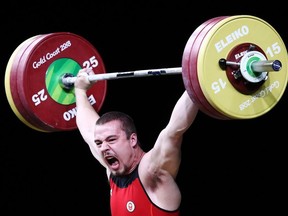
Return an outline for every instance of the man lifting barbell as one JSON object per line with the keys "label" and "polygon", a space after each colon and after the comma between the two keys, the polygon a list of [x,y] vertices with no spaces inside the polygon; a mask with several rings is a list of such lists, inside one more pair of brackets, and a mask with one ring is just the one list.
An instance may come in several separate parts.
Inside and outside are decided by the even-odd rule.
{"label": "man lifting barbell", "polygon": [[[287,52],[284,42],[276,31],[266,22],[256,17],[244,15],[242,16],[224,16],[216,17],[206,21],[195,30],[187,42],[183,54],[181,67],[166,69],[156,69],[115,73],[105,73],[105,67],[100,55],[94,47],[82,37],[69,33],[54,33],[35,36],[23,42],[13,53],[7,65],[5,77],[5,88],[10,106],[21,121],[33,129],[45,132],[72,130],[76,128],[76,124],[84,139],[88,144],[93,155],[106,169],[111,188],[111,209],[112,215],[125,215],[129,212],[136,215],[179,215],[179,209],[181,198],[180,192],[175,181],[181,160],[180,156],[182,137],[194,120],[198,109],[210,116],[219,119],[247,119],[259,117],[272,109],[282,97],[287,84]],[[154,75],[169,74],[182,73],[185,91],[176,104],[166,128],[161,131],[153,148],[149,152],[144,152],[137,137],[137,132],[132,119],[125,114],[118,112],[106,113],[100,117],[98,113],[103,103],[106,93],[106,80],[128,77]],[[131,193],[137,197],[130,197]],[[131,187],[133,191],[127,191]]]}
{"label": "man lifting barbell", "polygon": [[167,125],[160,133],[152,149],[145,153],[141,147],[136,128],[131,117],[121,112],[112,111],[99,116],[87,98],[87,89],[92,86],[93,82],[89,81],[88,76],[93,74],[92,69],[81,69],[78,74],[75,83],[75,91],[77,110],[77,116],[76,118],[77,126],[82,136],[88,145],[94,157],[105,167],[111,190],[110,193],[111,198],[110,200],[111,212],[113,216],[133,215],[137,216],[142,215],[168,215],[180,215],[180,210],[181,194],[175,180],[178,172],[181,160],[181,147],[183,136],[193,122],[198,111],[197,105],[193,103],[190,97],[186,91],[180,97],[173,110],[169,121]]}
{"label": "man lifting barbell", "polygon": [[[182,71],[183,78],[186,89],[175,105],[168,124],[160,133],[154,145],[148,152],[144,152],[139,141],[136,128],[131,117],[121,112],[109,112],[100,116],[89,101],[87,92],[97,79],[93,80],[94,76],[92,69],[81,69],[74,81],[75,92],[77,112],[76,120],[77,126],[83,138],[88,145],[93,155],[105,169],[110,186],[110,205],[112,215],[160,215],[180,215],[181,192],[175,180],[178,173],[181,160],[181,148],[183,135],[189,128],[195,119],[199,109],[212,116],[220,119],[238,118],[237,111],[229,110],[224,115],[225,105],[219,111],[212,106],[218,99],[212,98],[211,104],[207,103],[209,99],[208,90],[201,92],[197,86],[207,82],[200,75],[214,70],[199,69],[205,64],[196,67],[198,61],[203,63],[201,52],[204,50],[199,48],[199,44],[203,43],[204,39],[199,32],[209,33],[212,29],[206,29],[211,23],[216,24],[225,17],[209,20],[193,33],[187,44],[183,54]],[[256,43],[242,43],[235,46],[233,50],[229,52],[226,59],[218,57],[217,69],[226,70],[226,75],[234,89],[225,90],[230,92],[249,98],[259,90],[263,91],[268,87],[271,91],[271,97],[276,91],[268,86],[274,83],[281,83],[280,92],[276,93],[280,99],[287,82],[287,76],[285,72],[282,78],[268,77],[268,71],[279,71],[282,67],[282,62],[277,59],[270,60]],[[247,112],[248,118],[259,116],[259,111],[264,113],[275,105],[275,100],[266,107],[262,102],[256,113]],[[224,76],[218,79],[220,86],[224,89],[227,83],[220,82]],[[287,56],[281,52],[280,60],[286,60]],[[286,49],[280,44],[273,44],[284,51]],[[242,57],[240,61],[238,56]],[[206,63],[214,61],[205,61]]]}

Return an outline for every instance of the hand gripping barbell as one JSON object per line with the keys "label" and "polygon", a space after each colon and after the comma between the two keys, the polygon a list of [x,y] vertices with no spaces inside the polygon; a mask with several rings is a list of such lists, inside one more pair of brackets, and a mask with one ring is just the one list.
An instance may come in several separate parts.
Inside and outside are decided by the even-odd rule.
{"label": "hand gripping barbell", "polygon": [[200,110],[211,117],[223,120],[238,119],[249,119],[258,117],[266,113],[274,107],[283,95],[287,84],[287,50],[280,36],[271,25],[259,18],[248,15],[239,15],[235,16],[219,16],[206,21],[193,32],[186,44],[183,54],[181,67],[106,73],[104,64],[97,50],[84,38],[69,32],[62,32],[38,35],[27,39],[14,50],[7,64],[5,76],[5,89],[9,104],[16,115],[22,122],[33,129],[43,132],[63,131],[76,129],[76,117],[77,109],[75,101],[74,88],[75,77],[81,68],[90,67],[96,74],[88,77],[91,81],[97,81],[87,92],[88,98],[91,104],[98,112],[101,108],[106,94],[107,80],[133,77],[166,75],[173,74],[182,74],[183,82],[186,90],[193,101],[199,106]]}

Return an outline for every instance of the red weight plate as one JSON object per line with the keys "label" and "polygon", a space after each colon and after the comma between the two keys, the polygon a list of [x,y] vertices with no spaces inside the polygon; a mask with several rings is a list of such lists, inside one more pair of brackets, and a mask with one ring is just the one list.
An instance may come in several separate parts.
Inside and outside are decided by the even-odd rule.
{"label": "red weight plate", "polygon": [[219,112],[213,107],[210,104],[206,99],[200,87],[199,82],[197,75],[197,62],[198,52],[200,48],[201,43],[203,39],[209,30],[218,22],[228,16],[222,16],[220,17],[216,17],[208,20],[198,27],[193,33],[190,37],[186,44],[183,55],[182,60],[182,73],[185,87],[192,100],[196,101],[197,105],[198,105],[200,110],[206,114],[214,118],[219,119],[226,120],[228,118]]}
{"label": "red weight plate", "polygon": [[6,95],[9,103],[16,116],[25,124],[31,128],[42,132],[46,132],[45,128],[42,126],[42,122],[39,120],[30,115],[28,111],[26,110],[21,101],[20,98],[17,85],[17,79],[18,77],[17,72],[17,68],[22,55],[29,48],[32,43],[40,39],[44,35],[37,35],[26,40],[17,47],[11,56],[8,63],[6,68],[5,81],[5,85]]}
{"label": "red weight plate", "polygon": [[[227,67],[226,69],[226,73],[227,77],[232,85],[236,89],[241,93],[246,94],[250,94],[250,95],[254,93],[262,86],[265,81],[265,80],[260,81],[255,83],[247,82],[245,78],[241,77],[237,79],[234,78],[233,71],[236,70],[232,67]],[[243,53],[250,49],[251,43],[242,43],[244,44],[240,44],[232,49],[229,53],[227,57],[226,61],[237,62],[240,64],[241,60],[243,56],[239,57],[239,53]],[[253,51],[256,51],[260,53],[265,56],[265,60],[267,57],[265,53],[260,47],[255,44],[253,44]],[[266,76],[266,73],[264,74],[261,73],[259,76],[263,76],[262,75]],[[239,59],[236,59],[236,55],[237,57]]]}
{"label": "red weight plate", "polygon": [[[17,76],[17,85],[20,99],[26,110],[33,116],[41,121],[49,131],[61,131],[73,130],[77,128],[76,123],[76,113],[77,109],[75,99],[70,99],[70,103],[63,103],[59,100],[52,98],[50,94],[53,92],[53,96],[58,94],[62,97],[68,90],[64,89],[48,90],[46,85],[55,86],[60,82],[59,78],[61,74],[57,73],[58,69],[64,74],[63,69],[67,68],[71,69],[70,64],[77,65],[83,68],[86,67],[92,67],[95,73],[105,73],[105,67],[101,57],[96,49],[85,39],[75,34],[64,32],[60,32],[46,35],[38,41],[28,50],[23,53],[18,65]],[[107,81],[103,80],[96,83],[87,93],[90,101],[95,110],[99,111],[103,104],[106,95]],[[58,61],[63,59],[69,60],[64,62],[68,64],[60,65]],[[66,94],[73,95],[74,87]],[[65,71],[66,74],[72,71]],[[55,72],[54,75],[51,71]]]}
{"label": "red weight plate", "polygon": [[210,113],[209,112],[201,103],[201,99],[199,99],[192,84],[191,84],[189,67],[190,61],[190,54],[191,48],[192,48],[196,38],[206,26],[218,19],[218,17],[216,18],[210,19],[205,22],[198,27],[192,34],[187,42],[187,43],[184,50],[182,60],[182,71],[183,81],[186,89],[188,93],[191,98],[198,106],[200,110],[210,116],[215,117],[213,118],[218,118],[218,116],[215,116]]}

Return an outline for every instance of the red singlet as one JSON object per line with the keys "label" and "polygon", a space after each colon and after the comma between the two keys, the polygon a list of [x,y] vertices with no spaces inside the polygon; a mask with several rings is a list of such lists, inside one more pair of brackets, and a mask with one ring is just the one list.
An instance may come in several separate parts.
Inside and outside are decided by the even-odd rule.
{"label": "red singlet", "polygon": [[179,209],[174,211],[169,211],[162,209],[154,204],[149,198],[144,189],[139,178],[138,173],[138,166],[132,173],[126,176],[116,176],[110,175],[110,190],[111,188],[110,195],[110,204],[112,216],[173,216],[179,216],[180,214]]}

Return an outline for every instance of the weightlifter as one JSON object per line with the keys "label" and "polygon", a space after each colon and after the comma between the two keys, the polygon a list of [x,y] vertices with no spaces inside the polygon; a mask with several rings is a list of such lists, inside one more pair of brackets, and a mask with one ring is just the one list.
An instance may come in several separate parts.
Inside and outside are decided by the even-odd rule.
{"label": "weightlifter", "polygon": [[141,147],[140,142],[137,136],[137,131],[132,119],[128,115],[121,112],[114,111],[108,112],[100,116],[90,104],[87,98],[87,90],[95,83],[89,81],[87,76],[94,75],[93,69],[81,69],[74,84],[75,89],[77,112],[77,126],[83,138],[88,145],[94,157],[105,167],[110,187],[110,208],[112,216],[137,216],[141,215],[150,216],[176,216],[180,215],[181,192],[175,180],[178,172],[181,161],[181,148],[183,135],[191,125],[196,117],[199,108],[192,101],[186,91],[182,95],[177,102],[173,110],[167,125],[160,133],[152,149],[145,153]]}

